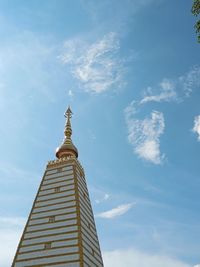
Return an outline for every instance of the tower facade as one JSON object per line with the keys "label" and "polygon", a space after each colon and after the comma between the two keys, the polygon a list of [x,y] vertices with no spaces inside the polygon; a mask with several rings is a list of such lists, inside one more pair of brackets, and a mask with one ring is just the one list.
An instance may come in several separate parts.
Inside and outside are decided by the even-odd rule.
{"label": "tower facade", "polygon": [[65,137],[63,142],[56,152],[57,159],[48,162],[47,166],[40,185],[29,216],[11,267],[45,267],[49,266],[56,267],[103,267],[103,263],[96,230],[94,218],[88,192],[84,171],[78,159],[78,151],[71,139],[72,132],[70,119],[72,113],[69,107],[65,114],[66,119],[65,132],[64,130]]}

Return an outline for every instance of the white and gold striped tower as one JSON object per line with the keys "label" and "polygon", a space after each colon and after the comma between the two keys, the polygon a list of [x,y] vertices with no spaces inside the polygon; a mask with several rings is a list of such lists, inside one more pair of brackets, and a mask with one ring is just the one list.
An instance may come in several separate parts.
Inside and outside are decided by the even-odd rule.
{"label": "white and gold striped tower", "polygon": [[83,168],[78,160],[78,150],[73,144],[71,138],[72,133],[70,120],[72,112],[69,107],[65,114],[67,120],[65,128],[65,138],[63,144],[57,149],[56,154],[58,159],[48,162],[47,166],[26,225],[17,249],[13,262],[12,267],[45,267],[49,266],[56,267],[102,267],[103,265],[93,214]]}

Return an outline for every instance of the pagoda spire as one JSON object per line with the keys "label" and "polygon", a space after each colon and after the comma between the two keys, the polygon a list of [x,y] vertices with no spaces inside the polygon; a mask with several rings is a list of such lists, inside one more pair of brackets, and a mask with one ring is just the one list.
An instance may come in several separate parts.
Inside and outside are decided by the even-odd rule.
{"label": "pagoda spire", "polygon": [[72,112],[70,108],[70,106],[69,106],[64,115],[66,119],[66,123],[64,132],[65,136],[67,139],[71,139],[72,132],[71,123],[70,119],[71,119],[73,113]]}
{"label": "pagoda spire", "polygon": [[56,157],[59,158],[65,157],[68,156],[75,156],[77,159],[78,155],[78,151],[74,144],[73,143],[71,139],[72,132],[71,123],[71,118],[73,113],[72,112],[70,106],[69,106],[64,115],[66,119],[66,122],[64,130],[64,140],[61,146],[57,148],[56,153]]}
{"label": "pagoda spire", "polygon": [[72,134],[71,121],[72,112],[69,106],[64,115],[66,118],[66,123],[64,129],[64,138],[63,142],[56,152],[57,159],[50,160],[47,165],[29,216],[21,238],[11,267],[73,267],[104,267],[91,204],[83,167],[77,158],[78,152],[71,139]]}

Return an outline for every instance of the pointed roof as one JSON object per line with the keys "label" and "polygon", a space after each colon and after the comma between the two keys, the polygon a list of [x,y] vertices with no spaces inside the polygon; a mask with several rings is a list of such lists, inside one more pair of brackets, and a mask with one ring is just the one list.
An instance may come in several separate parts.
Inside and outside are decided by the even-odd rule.
{"label": "pointed roof", "polygon": [[78,151],[74,144],[73,143],[71,139],[72,132],[71,123],[70,119],[71,119],[73,113],[72,112],[69,106],[64,115],[66,118],[66,122],[64,132],[64,140],[60,147],[59,146],[56,150],[56,157],[59,158],[65,157],[68,156],[75,156],[77,159],[78,155]]}

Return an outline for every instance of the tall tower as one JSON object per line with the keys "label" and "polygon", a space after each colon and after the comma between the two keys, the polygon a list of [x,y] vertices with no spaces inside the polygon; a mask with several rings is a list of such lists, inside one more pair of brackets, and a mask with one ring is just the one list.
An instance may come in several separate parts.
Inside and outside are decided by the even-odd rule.
{"label": "tall tower", "polygon": [[23,233],[16,252],[13,262],[12,267],[89,267],[103,267],[103,263],[92,210],[83,168],[78,160],[78,151],[71,139],[72,132],[70,120],[72,113],[69,107],[65,113],[66,123],[64,133],[65,137],[63,143],[56,151],[56,160],[49,161],[44,174],[35,199]]}

